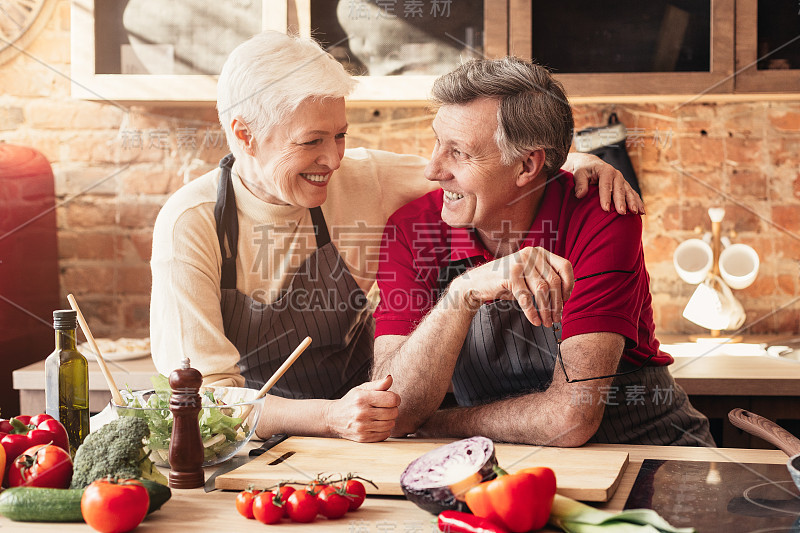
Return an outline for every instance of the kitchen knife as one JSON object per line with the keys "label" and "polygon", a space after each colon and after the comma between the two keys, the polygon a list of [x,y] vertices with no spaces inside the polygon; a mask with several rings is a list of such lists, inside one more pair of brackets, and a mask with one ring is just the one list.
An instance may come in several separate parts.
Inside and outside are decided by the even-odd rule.
{"label": "kitchen knife", "polygon": [[215,479],[220,475],[225,474],[242,466],[251,460],[261,455],[287,438],[288,434],[275,434],[266,440],[257,448],[251,449],[247,455],[238,455],[230,459],[218,467],[210,477],[206,481],[204,485],[204,492],[210,492],[216,490],[215,483]]}

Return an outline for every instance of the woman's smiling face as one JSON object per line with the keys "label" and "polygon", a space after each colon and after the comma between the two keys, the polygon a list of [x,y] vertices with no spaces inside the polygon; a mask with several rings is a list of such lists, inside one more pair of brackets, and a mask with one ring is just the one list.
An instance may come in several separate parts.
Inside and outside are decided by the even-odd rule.
{"label": "woman's smiling face", "polygon": [[257,140],[253,150],[254,165],[248,165],[250,172],[243,172],[242,180],[253,193],[268,203],[295,205],[309,208],[321,205],[327,197],[327,185],[334,171],[339,168],[345,149],[345,136],[348,126],[343,98],[308,99],[300,104],[295,112],[280,125],[270,131],[266,138]]}

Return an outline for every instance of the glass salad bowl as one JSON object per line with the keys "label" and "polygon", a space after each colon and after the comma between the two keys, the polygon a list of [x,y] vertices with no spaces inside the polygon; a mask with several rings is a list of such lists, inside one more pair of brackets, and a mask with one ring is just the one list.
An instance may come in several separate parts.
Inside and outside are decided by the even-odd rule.
{"label": "glass salad bowl", "polygon": [[[226,461],[238,452],[250,439],[253,435],[265,398],[256,399],[257,390],[237,387],[204,387],[200,392],[202,407],[198,416],[204,448],[204,467],[215,465]],[[169,409],[170,390],[150,390],[137,391],[122,390],[120,393],[127,406],[118,406],[111,402],[111,409],[116,417],[135,416],[146,420],[150,429],[150,436],[146,444],[150,452],[150,459],[157,465],[169,467],[169,446],[172,432],[173,416]]]}

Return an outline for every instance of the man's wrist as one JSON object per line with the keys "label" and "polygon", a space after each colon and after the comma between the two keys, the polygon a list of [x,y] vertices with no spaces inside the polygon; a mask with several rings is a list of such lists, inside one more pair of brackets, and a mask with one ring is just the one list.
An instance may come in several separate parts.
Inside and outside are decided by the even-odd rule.
{"label": "man's wrist", "polygon": [[480,299],[476,290],[470,286],[468,282],[462,277],[458,277],[452,281],[443,298],[446,310],[461,310],[469,312],[471,314],[475,314],[483,303]]}

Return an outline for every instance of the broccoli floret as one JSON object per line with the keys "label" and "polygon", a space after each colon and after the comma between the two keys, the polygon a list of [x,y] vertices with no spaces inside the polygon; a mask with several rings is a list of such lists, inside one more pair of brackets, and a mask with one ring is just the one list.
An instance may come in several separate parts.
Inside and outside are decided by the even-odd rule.
{"label": "broccoli floret", "polygon": [[164,475],[159,472],[148,456],[142,440],[149,436],[149,427],[143,419],[134,417],[121,417],[103,426],[95,432],[89,434],[77,451],[73,463],[74,470],[70,488],[83,488],[95,480],[109,476],[123,478],[146,478],[165,485],[169,484]]}

